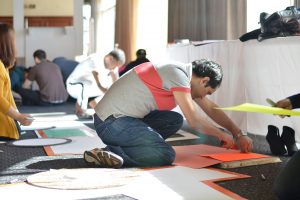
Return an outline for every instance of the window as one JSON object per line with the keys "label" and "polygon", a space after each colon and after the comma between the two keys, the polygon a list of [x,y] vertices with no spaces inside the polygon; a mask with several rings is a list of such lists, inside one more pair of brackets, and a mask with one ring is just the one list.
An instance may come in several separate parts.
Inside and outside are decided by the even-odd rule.
{"label": "window", "polygon": [[143,48],[141,49],[146,49],[147,53],[147,58],[153,62],[159,62],[164,54],[167,45],[168,27],[168,0],[140,0],[139,3],[138,13],[137,32],[137,38],[136,49]]}
{"label": "window", "polygon": [[87,55],[92,52],[90,52],[92,47],[91,46],[93,43],[91,36],[91,29],[92,25],[90,23],[92,22],[91,17],[91,5],[89,4],[84,4],[83,7],[83,55]]}
{"label": "window", "polygon": [[96,47],[96,51],[99,52],[102,57],[112,50],[114,48],[115,38],[115,22],[116,4],[116,0],[101,0],[101,3],[98,3],[96,14],[97,21],[96,42],[97,42]]}

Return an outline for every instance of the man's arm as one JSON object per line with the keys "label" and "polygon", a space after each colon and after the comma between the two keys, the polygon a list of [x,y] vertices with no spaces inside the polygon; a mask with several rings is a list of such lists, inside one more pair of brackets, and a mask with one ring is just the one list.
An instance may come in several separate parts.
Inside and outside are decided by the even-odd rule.
{"label": "man's arm", "polygon": [[233,146],[234,142],[232,136],[224,132],[217,128],[212,124],[205,119],[201,117],[199,113],[197,111],[196,105],[191,97],[191,93],[175,91],[173,93],[176,101],[179,106],[181,109],[188,123],[192,128],[204,131],[204,133],[217,137],[219,140],[224,141],[224,147],[225,147],[229,148]]}
{"label": "man's arm", "polygon": [[242,151],[245,152],[252,151],[253,147],[252,140],[247,136],[243,136],[240,128],[237,127],[234,123],[223,111],[219,109],[214,109],[219,106],[205,97],[201,99],[200,98],[196,99],[195,100],[195,101],[209,117],[215,121],[216,123],[225,128],[232,133],[233,137],[236,139],[239,144]]}
{"label": "man's arm", "polygon": [[29,119],[30,115],[26,114],[23,114],[18,112],[11,106],[10,106],[8,111],[7,114],[9,116],[14,119],[18,121],[23,125],[26,125],[27,126],[31,124],[32,122],[33,121]]}
{"label": "man's arm", "polygon": [[300,94],[296,94],[296,95],[291,96],[281,100],[276,103],[275,107],[278,107],[291,110],[291,109],[300,108]]}
{"label": "man's arm", "polygon": [[28,79],[25,79],[24,83],[23,83],[22,87],[26,89],[31,89],[32,83],[33,82]]}
{"label": "man's arm", "polygon": [[99,80],[98,72],[96,71],[92,71],[93,76],[96,82],[98,87],[103,93],[107,92],[108,89],[102,86]]}
{"label": "man's arm", "polygon": [[112,83],[113,83],[119,78],[117,69],[115,72],[115,70],[111,70],[109,73],[110,77],[111,75]]}

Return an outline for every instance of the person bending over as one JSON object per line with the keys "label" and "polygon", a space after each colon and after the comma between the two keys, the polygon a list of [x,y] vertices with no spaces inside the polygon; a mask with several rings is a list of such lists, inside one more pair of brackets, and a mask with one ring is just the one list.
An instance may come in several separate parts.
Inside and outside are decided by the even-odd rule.
{"label": "person bending over", "polygon": [[[118,168],[122,166],[127,167],[145,167],[171,165],[175,158],[175,150],[164,140],[177,132],[181,128],[183,121],[182,115],[176,112],[171,111],[177,104],[180,107],[188,123],[192,128],[200,130],[207,134],[217,137],[219,140],[224,142],[224,147],[230,148],[237,142],[242,152],[248,152],[252,150],[252,140],[242,132],[224,112],[214,108],[219,107],[205,96],[213,94],[218,89],[221,84],[223,76],[222,70],[220,65],[213,61],[202,59],[188,64],[172,63],[156,66],[149,62],[141,64],[126,74],[113,84],[95,108],[94,123],[97,134],[107,146],[103,149],[95,149],[84,152],[84,158],[86,162],[99,165],[101,167],[109,167]],[[218,124],[231,132],[231,135],[217,128],[212,124],[203,118],[197,111],[196,106],[200,106],[204,112]]]}
{"label": "person bending over", "polygon": [[93,108],[96,106],[96,98],[101,98],[113,82],[117,80],[118,76],[118,67],[125,63],[125,53],[120,49],[116,48],[104,57],[104,68],[98,53],[92,54],[85,60],[78,64],[68,78],[66,82],[67,90],[70,96],[78,100],[77,101],[75,107],[75,113],[80,117],[87,116],[86,112],[88,105]]}

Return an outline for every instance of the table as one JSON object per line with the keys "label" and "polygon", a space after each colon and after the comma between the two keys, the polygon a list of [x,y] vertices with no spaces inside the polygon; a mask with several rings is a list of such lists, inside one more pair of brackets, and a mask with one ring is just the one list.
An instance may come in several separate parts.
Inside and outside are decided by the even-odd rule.
{"label": "table", "polygon": [[[243,43],[238,40],[226,41],[222,41],[199,46],[195,46],[191,44],[185,45],[170,45],[167,50],[166,58],[186,63],[197,59],[206,58],[214,60],[222,65],[224,77],[221,87],[212,95],[209,98],[222,107],[231,106],[241,104],[246,102],[264,105],[268,105],[264,99],[271,98],[276,102],[281,99],[300,92],[300,36],[295,37],[275,38],[262,41],[252,40]],[[244,130],[259,135],[267,135],[267,126],[270,124],[277,126],[281,132],[284,124],[295,129],[297,141],[300,141],[300,117],[287,117],[282,119],[277,116],[255,113],[249,113],[226,111],[227,114],[232,118],[234,122]]]}

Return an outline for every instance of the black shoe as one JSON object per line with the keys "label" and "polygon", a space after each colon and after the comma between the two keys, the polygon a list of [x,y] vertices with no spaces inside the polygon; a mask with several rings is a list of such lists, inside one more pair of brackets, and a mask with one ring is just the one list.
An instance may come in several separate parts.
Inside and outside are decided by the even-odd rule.
{"label": "black shoe", "polygon": [[277,127],[272,125],[269,125],[268,128],[268,132],[266,136],[266,139],[270,146],[270,151],[271,149],[272,154],[277,155],[283,155],[287,152],[285,148],[284,144],[279,134],[279,131]]}
{"label": "black shoe", "polygon": [[283,142],[286,146],[287,147],[288,155],[291,156],[296,152],[298,151],[298,149],[296,145],[295,136],[295,131],[291,128],[287,126],[283,126],[283,131],[281,137],[281,138]]}

